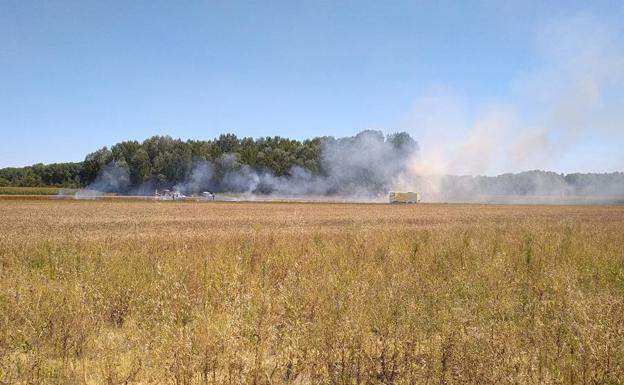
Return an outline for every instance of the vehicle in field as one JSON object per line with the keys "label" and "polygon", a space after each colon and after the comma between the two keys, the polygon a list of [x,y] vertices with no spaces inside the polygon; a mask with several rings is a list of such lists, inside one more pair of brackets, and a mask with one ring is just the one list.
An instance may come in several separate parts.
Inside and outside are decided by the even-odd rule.
{"label": "vehicle in field", "polygon": [[187,199],[186,195],[183,194],[177,191],[173,191],[166,189],[165,189],[161,191],[156,190],[155,193],[155,198],[161,200],[178,200]]}
{"label": "vehicle in field", "polygon": [[419,203],[421,199],[420,193],[416,192],[396,192],[394,191],[389,193],[389,203]]}

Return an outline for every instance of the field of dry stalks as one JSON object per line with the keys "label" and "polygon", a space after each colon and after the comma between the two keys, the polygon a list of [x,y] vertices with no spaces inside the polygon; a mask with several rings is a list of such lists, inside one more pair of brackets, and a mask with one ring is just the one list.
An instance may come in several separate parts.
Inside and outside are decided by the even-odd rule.
{"label": "field of dry stalks", "polygon": [[236,203],[16,200],[0,200],[0,384],[591,384],[616,384],[624,382],[624,206],[371,205],[359,204]]}

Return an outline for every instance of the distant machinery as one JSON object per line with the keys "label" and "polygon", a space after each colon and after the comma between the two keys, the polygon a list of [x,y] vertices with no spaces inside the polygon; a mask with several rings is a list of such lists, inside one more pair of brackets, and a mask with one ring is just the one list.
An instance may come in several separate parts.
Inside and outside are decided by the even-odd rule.
{"label": "distant machinery", "polygon": [[182,200],[188,197],[185,195],[177,191],[173,191],[166,189],[165,189],[161,191],[156,190],[155,193],[155,198],[161,200]]}
{"label": "distant machinery", "polygon": [[215,200],[215,194],[211,192],[207,191],[205,191],[201,193],[201,197],[206,200]]}
{"label": "distant machinery", "polygon": [[411,203],[413,204],[418,203],[422,200],[421,199],[420,193],[416,192],[389,192],[389,203]]}

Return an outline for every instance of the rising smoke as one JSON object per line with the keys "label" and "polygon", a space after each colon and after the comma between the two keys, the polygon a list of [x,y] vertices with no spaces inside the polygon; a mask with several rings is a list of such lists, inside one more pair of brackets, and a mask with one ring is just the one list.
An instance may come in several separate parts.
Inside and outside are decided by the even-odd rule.
{"label": "rising smoke", "polygon": [[[282,198],[344,199],[362,201],[385,201],[389,190],[420,191],[426,201],[486,202],[517,203],[585,203],[624,202],[624,173],[586,174],[561,174],[536,170],[512,174],[508,173],[493,177],[485,176],[461,176],[415,173],[411,167],[420,162],[418,144],[410,137],[404,134],[385,137],[380,131],[365,131],[353,137],[327,141],[322,145],[321,158],[322,171],[318,173],[299,167],[293,167],[287,175],[277,176],[266,170],[256,170],[240,162],[237,153],[226,153],[213,163],[204,160],[195,162],[189,177],[185,182],[176,184],[172,190],[189,195],[198,194],[204,191],[239,193],[245,199],[255,199],[259,197]],[[152,183],[130,188],[128,169],[114,162],[105,167],[94,183],[77,195],[82,198],[92,197],[111,192],[133,195],[152,195],[155,189]]]}
{"label": "rising smoke", "polygon": [[[194,165],[191,178],[187,182],[177,185],[175,189],[187,194],[197,193],[204,190],[237,192],[249,195],[258,194],[286,197],[317,196],[340,196],[367,200],[376,199],[387,192],[396,182],[401,174],[406,172],[409,162],[418,152],[418,144],[410,137],[404,134],[390,135],[386,137],[379,131],[367,130],[353,137],[324,141],[321,151],[321,173],[314,173],[302,167],[294,167],[284,176],[277,176],[266,170],[257,170],[240,163],[236,154],[224,154],[214,165],[206,161],[198,162]],[[215,169],[220,170],[221,175],[215,174]]]}
{"label": "rising smoke", "polygon": [[[542,55],[538,65],[513,78],[506,96],[488,100],[486,104],[465,101],[449,87],[437,85],[418,98],[403,128],[418,137],[423,150],[409,165],[410,171],[402,176],[402,187],[416,186],[430,199],[436,200],[536,202],[574,202],[580,197],[585,201],[621,201],[624,189],[621,173],[601,174],[561,174],[535,171],[523,172],[528,169],[542,169],[590,172],[597,169],[608,170],[624,170],[624,159],[620,149],[624,141],[624,46],[622,26],[582,14],[560,17],[542,25],[537,35],[537,44]],[[468,175],[457,178],[450,175]]]}
{"label": "rising smoke", "polygon": [[127,168],[120,166],[115,162],[111,162],[103,168],[93,183],[92,183],[85,189],[80,190],[76,194],[76,198],[92,198],[104,195],[107,193],[118,193],[127,191],[130,184],[130,176]]}
{"label": "rising smoke", "polygon": [[[539,171],[522,171],[529,169],[580,171],[624,169],[624,157],[613,143],[624,143],[624,96],[624,47],[621,28],[585,15],[556,19],[543,26],[537,40],[543,55],[541,65],[516,77],[510,82],[508,96],[482,105],[464,102],[450,87],[438,86],[419,98],[402,128],[420,141],[422,149],[408,136],[385,136],[380,131],[365,131],[353,137],[326,141],[322,146],[320,173],[294,166],[286,175],[277,176],[266,170],[257,170],[241,163],[236,153],[225,154],[214,162],[197,161],[188,179],[173,188],[187,194],[194,194],[204,190],[238,192],[251,197],[258,194],[279,197],[316,197],[335,196],[365,200],[385,200],[385,194],[391,190],[420,191],[425,201],[552,202],[624,202],[624,174],[617,172],[605,174],[567,174]],[[137,194],[150,194],[155,187],[149,184],[128,192],[127,175],[119,165],[111,164],[86,191],[113,191]],[[606,154],[598,153],[596,148],[612,149]]]}
{"label": "rising smoke", "polygon": [[450,87],[438,85],[431,88],[418,99],[402,128],[417,137],[422,145],[423,151],[411,167],[415,175],[492,175],[534,169],[559,170],[569,172],[590,172],[596,170],[624,170],[624,158],[615,143],[624,144],[624,43],[622,26],[586,15],[573,15],[555,19],[541,26],[537,35],[537,48],[541,55],[537,65],[513,77],[504,96],[488,99],[487,103],[464,99]]}

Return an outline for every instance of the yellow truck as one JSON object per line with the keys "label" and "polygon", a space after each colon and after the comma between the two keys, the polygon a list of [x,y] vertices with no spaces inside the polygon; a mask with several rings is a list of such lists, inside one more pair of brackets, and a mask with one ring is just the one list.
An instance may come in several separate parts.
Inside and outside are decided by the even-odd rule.
{"label": "yellow truck", "polygon": [[419,203],[421,199],[420,193],[416,192],[389,192],[389,203]]}

